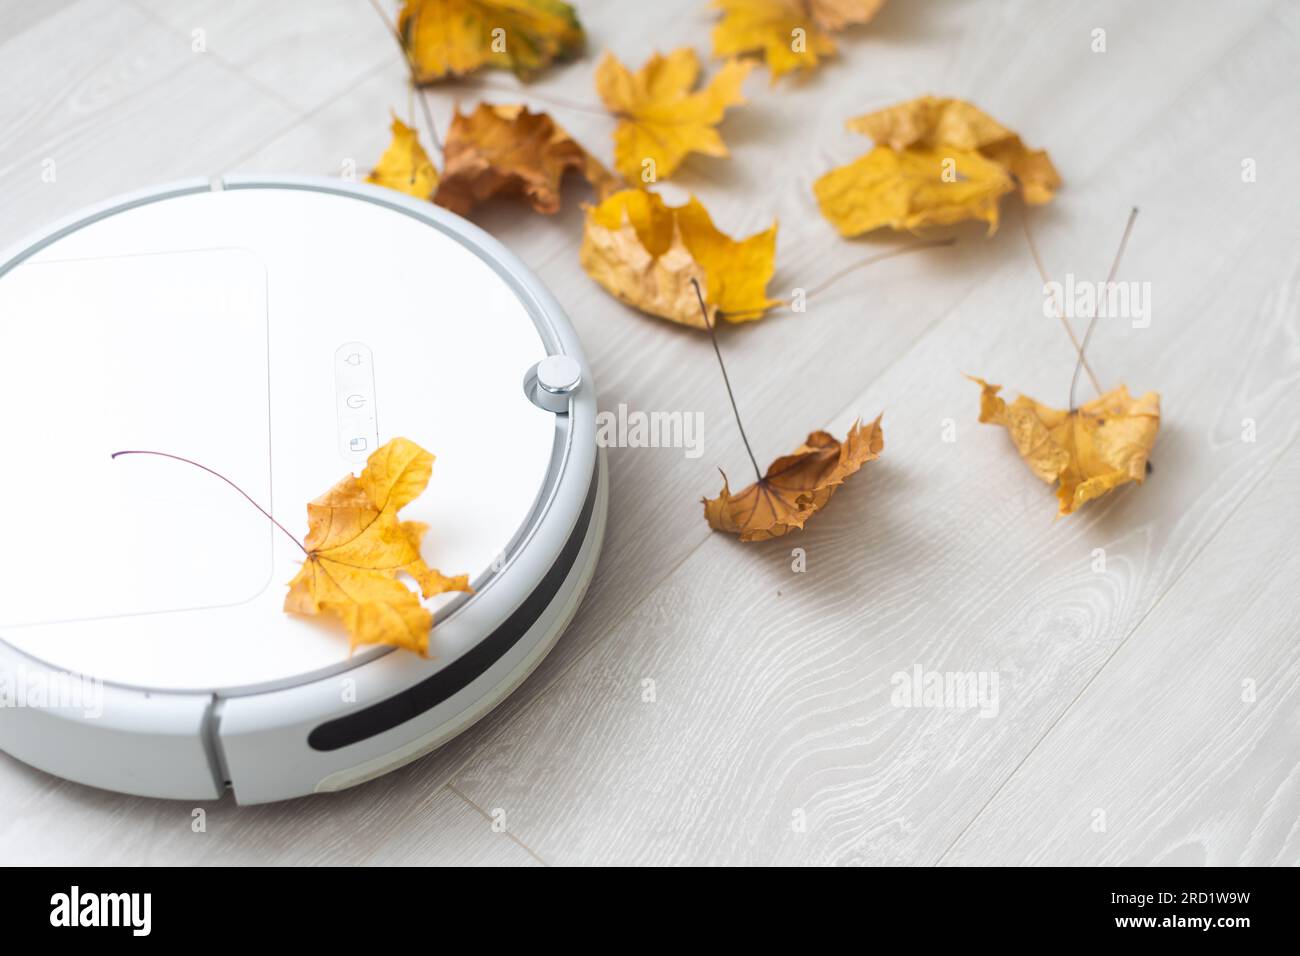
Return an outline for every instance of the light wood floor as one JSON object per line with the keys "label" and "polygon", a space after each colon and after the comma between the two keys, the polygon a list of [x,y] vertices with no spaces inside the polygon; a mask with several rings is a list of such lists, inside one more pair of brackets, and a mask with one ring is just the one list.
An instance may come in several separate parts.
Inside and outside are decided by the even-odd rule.
{"label": "light wood floor", "polygon": [[[886,448],[802,535],[749,547],[708,531],[697,500],[718,490],[717,466],[740,478],[748,466],[706,338],[622,308],[579,270],[582,185],[570,182],[564,212],[550,219],[496,204],[475,218],[524,257],[563,302],[589,349],[605,408],[704,412],[705,454],[691,461],[678,449],[613,449],[610,527],[602,566],[576,623],[535,675],[491,716],[446,748],[388,777],[342,794],[254,808],[209,805],[206,834],[192,833],[190,805],[117,796],[57,780],[0,756],[0,858],[16,862],[659,864],[1300,864],[1300,255],[1295,159],[1300,152],[1300,8],[1288,2],[1178,3],[892,0],[874,25],[844,35],[841,57],[810,78],[769,88],[760,70],[722,129],[733,159],[692,159],[664,191],[673,200],[696,192],[724,230],[745,235],[780,219],[777,294],[814,283],[882,246],[841,240],[817,212],[810,186],[818,174],[867,150],[867,141],[842,129],[845,118],[928,91],[970,98],[1052,155],[1067,185],[1035,218],[1038,240],[1054,277],[1103,278],[1130,205],[1142,209],[1120,278],[1152,283],[1152,324],[1103,321],[1089,353],[1104,382],[1161,391],[1164,418],[1150,479],[1054,523],[1055,498],[1016,458],[1004,433],[978,424],[973,372],[1055,404],[1064,403],[1073,354],[1057,322],[1047,317],[1013,202],[996,237],[962,226],[957,246],[884,262],[842,281],[800,314],[777,315],[724,336],[731,376],[760,461],[788,451],[809,431],[885,412]],[[0,0],[0,242],[7,243],[88,203],[170,179],[235,171],[328,174],[372,164],[386,143],[389,110],[408,111],[397,51],[365,0],[42,0]],[[603,47],[635,66],[651,52],[688,44],[705,54],[712,20],[706,0],[577,1],[592,50],[585,60],[550,71],[523,95],[608,160],[612,120],[595,112],[548,105],[547,95],[595,105],[591,68]],[[998,713],[892,706],[895,673],[924,671],[997,673]],[[431,97],[443,127],[453,102],[517,101],[514,78],[496,75]],[[791,571],[793,547],[806,550],[807,572]],[[206,30],[207,53],[191,52],[193,30]],[[1091,51],[1096,28],[1106,30],[1106,53]]]}

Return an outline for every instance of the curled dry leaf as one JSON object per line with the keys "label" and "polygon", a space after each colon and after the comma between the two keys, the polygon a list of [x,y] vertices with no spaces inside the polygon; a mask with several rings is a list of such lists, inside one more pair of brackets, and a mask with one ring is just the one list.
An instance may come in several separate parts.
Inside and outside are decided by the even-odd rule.
{"label": "curled dry leaf", "polygon": [[1070,514],[1085,503],[1129,482],[1142,482],[1146,475],[1148,456],[1157,436],[1160,420],[1159,394],[1153,391],[1134,399],[1123,384],[1070,412],[1049,408],[1021,394],[1010,406],[998,394],[1001,387],[970,376],[982,389],[979,421],[1004,426],[1021,456],[1039,478],[1050,484],[1058,481],[1059,516]]}
{"label": "curled dry leaf", "polygon": [[467,575],[448,577],[427,565],[420,556],[420,543],[428,527],[424,523],[398,520],[397,513],[423,492],[429,480],[434,456],[409,440],[397,437],[374,451],[359,476],[349,475],[308,505],[309,533],[304,543],[308,555],[289,587],[284,606],[288,612],[311,615],[327,612],[342,620],[353,646],[378,643],[401,647],[426,656],[433,615],[397,576],[400,571],[414,579],[425,599],[447,591],[470,591]]}
{"label": "curled dry leaf", "polygon": [[477,203],[497,194],[524,195],[537,213],[555,213],[560,207],[560,185],[567,170],[576,169],[586,177],[601,198],[619,188],[619,181],[545,113],[532,113],[524,105],[480,105],[469,116],[456,111],[448,131],[444,152],[444,173],[433,198],[436,203],[464,216]]}
{"label": "curled dry leaf", "polygon": [[707,329],[691,279],[702,280],[710,323],[718,316],[736,322],[756,320],[777,301],[768,298],[765,289],[775,269],[776,226],[737,242],[717,229],[703,206],[693,198],[681,207],[668,207],[657,194],[631,188],[616,193],[597,206],[587,208],[580,258],[583,269],[611,294],[642,311],[700,329]]}
{"label": "curled dry leaf", "polygon": [[885,226],[903,230],[973,218],[988,222],[990,234],[997,228],[999,196],[1018,188],[1026,203],[1048,203],[1062,183],[1046,152],[1027,148],[1021,138],[972,105],[961,100],[926,96],[850,120],[848,128],[871,137],[877,145],[870,153],[821,177],[813,186],[823,214],[847,237]]}
{"label": "curled dry leaf", "polygon": [[830,34],[851,25],[870,22],[884,5],[885,0],[714,0],[713,6],[723,11],[723,17],[714,29],[712,37],[715,56],[727,57],[756,52],[763,52],[774,82],[788,71],[815,68],[822,58],[836,53],[836,45]]}
{"label": "curled dry leaf", "polygon": [[438,172],[420,142],[416,131],[394,116],[391,127],[392,139],[376,166],[367,177],[367,182],[387,187],[421,199],[430,199],[439,185]]}
{"label": "curled dry leaf", "polygon": [[691,152],[725,158],[729,153],[715,126],[722,121],[727,108],[745,102],[740,89],[753,64],[728,60],[704,89],[693,91],[701,69],[695,52],[684,47],[664,56],[655,53],[635,75],[608,51],[598,65],[594,82],[607,108],[621,119],[614,133],[616,170],[630,181],[656,181],[670,176]]}
{"label": "curled dry leaf", "polygon": [[824,431],[814,432],[793,454],[779,458],[770,465],[763,478],[735,494],[731,493],[725,474],[723,487],[717,499],[703,499],[705,518],[714,530],[738,534],[741,541],[761,541],[780,536],[794,529],[802,529],[810,518],[824,507],[839,486],[866,463],[879,457],[883,448],[883,434],[879,418],[866,425],[855,422],[842,443]]}
{"label": "curled dry leaf", "polygon": [[559,0],[406,0],[398,18],[398,31],[409,58],[417,83],[432,83],[451,75],[467,74],[485,66],[506,69],[525,77],[554,61],[573,58],[582,51],[586,39],[573,7]]}

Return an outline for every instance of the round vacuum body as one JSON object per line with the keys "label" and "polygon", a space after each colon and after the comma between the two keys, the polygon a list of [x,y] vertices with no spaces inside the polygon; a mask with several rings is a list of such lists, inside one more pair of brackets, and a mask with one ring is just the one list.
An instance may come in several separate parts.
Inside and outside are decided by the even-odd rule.
{"label": "round vacuum body", "polygon": [[[111,201],[66,220],[0,257],[0,406],[6,409],[0,495],[9,503],[5,548],[0,550],[0,750],[70,780],[132,794],[187,799],[214,799],[230,787],[239,803],[256,803],[345,788],[400,766],[462,732],[514,689],[540,661],[569,622],[592,576],[604,530],[607,479],[595,439],[596,396],[583,350],[558,303],[517,259],[485,232],[440,208],[379,188],[324,179],[231,178],[184,183]],[[350,647],[346,633],[333,619],[286,614],[281,606],[303,554],[292,540],[219,477],[173,459],[112,453],[148,449],[198,462],[230,480],[292,533],[306,534],[306,503],[364,464],[372,450],[401,435],[436,455],[429,487],[400,516],[429,524],[422,557],[447,575],[468,573],[474,591],[428,600],[436,620],[427,658],[383,646]]]}

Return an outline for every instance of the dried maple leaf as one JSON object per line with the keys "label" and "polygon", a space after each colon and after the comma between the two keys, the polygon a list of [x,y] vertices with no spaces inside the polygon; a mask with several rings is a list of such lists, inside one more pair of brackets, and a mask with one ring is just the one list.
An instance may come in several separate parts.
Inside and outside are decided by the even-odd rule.
{"label": "dried maple leaf", "polygon": [[732,322],[756,320],[777,301],[768,298],[765,290],[775,268],[776,226],[737,242],[716,228],[704,207],[694,198],[681,207],[668,207],[657,194],[631,188],[615,193],[598,206],[587,208],[580,262],[585,271],[614,296],[645,312],[701,329],[707,328],[691,280],[702,280],[710,321],[719,315]]}
{"label": "dried maple leaf", "polygon": [[576,169],[586,177],[601,198],[619,187],[618,180],[545,113],[532,113],[525,106],[480,104],[472,114],[454,113],[445,144],[443,176],[434,195],[434,202],[464,216],[477,203],[497,194],[523,194],[537,212],[554,213],[560,208],[560,185],[567,170]]}
{"label": "dried maple leaf", "polygon": [[990,234],[997,229],[999,196],[1018,188],[1024,201],[1037,205],[1049,201],[1062,182],[1045,151],[1028,149],[1017,136],[977,108],[961,100],[926,96],[850,120],[847,127],[871,137],[877,145],[870,153],[821,177],[813,186],[822,212],[844,236],[853,236],[883,226],[906,230],[933,224],[946,224],[969,218],[987,221]]}
{"label": "dried maple leaf", "polygon": [[770,465],[763,478],[735,494],[731,494],[725,473],[723,487],[717,499],[703,499],[705,518],[714,530],[738,534],[741,541],[759,541],[781,536],[795,529],[802,529],[807,521],[825,506],[836,489],[865,463],[879,457],[883,447],[883,434],[879,417],[867,426],[855,421],[843,443],[824,431],[814,432],[793,454],[779,458]]}
{"label": "dried maple leaf", "polygon": [[690,152],[719,157],[730,155],[715,127],[723,118],[727,108],[745,102],[740,89],[753,64],[729,60],[704,89],[693,91],[701,68],[693,50],[684,47],[665,56],[654,54],[635,75],[608,51],[597,67],[594,83],[606,107],[621,119],[615,130],[615,167],[627,180],[651,182],[671,176]]}
{"label": "dried maple leaf", "polygon": [[764,54],[774,82],[783,74],[795,70],[815,68],[821,59],[836,53],[836,45],[830,34],[852,24],[866,23],[875,17],[886,0],[714,0],[713,6],[723,11],[723,17],[713,30],[714,56],[731,56],[760,51]]}
{"label": "dried maple leaf", "polygon": [[[821,211],[843,236],[856,236],[887,225],[896,230],[911,230],[930,225],[945,225],[970,219],[987,221],[991,231],[997,227],[999,198],[1014,188],[1013,181],[999,165],[974,152],[954,150],[909,149],[897,152],[888,146],[878,146],[869,153],[820,177],[813,186]],[[944,163],[952,163],[957,179],[944,181]]]}
{"label": "dried maple leaf", "polygon": [[510,70],[524,77],[556,60],[570,59],[581,52],[586,39],[573,7],[558,0],[406,0],[398,19],[398,33],[406,49],[417,83],[430,83],[451,75],[462,75],[486,66]]}
{"label": "dried maple leaf", "polygon": [[899,151],[916,147],[934,149],[952,148],[977,152],[1000,165],[1015,178],[1025,201],[1034,205],[1049,202],[1061,185],[1061,179],[1045,151],[1028,149],[1017,135],[971,104],[957,99],[925,96],[849,120],[848,128],[872,138],[877,143]]}
{"label": "dried maple leaf", "polygon": [[387,187],[421,199],[431,198],[439,184],[438,172],[419,141],[417,132],[394,116],[391,127],[393,139],[368,177],[367,182]]}
{"label": "dried maple leaf", "polygon": [[429,567],[420,556],[420,544],[428,525],[398,519],[397,512],[421,494],[429,481],[434,456],[407,439],[395,438],[373,452],[359,476],[349,475],[308,505],[309,533],[303,544],[308,555],[289,587],[284,610],[312,616],[326,611],[341,619],[349,634],[352,647],[362,644],[390,644],[426,655],[434,616],[397,576],[402,571],[416,581],[424,598],[448,591],[470,591],[467,575],[448,577]]}
{"label": "dried maple leaf", "polygon": [[1159,393],[1149,392],[1135,400],[1122,385],[1070,412],[1049,408],[1021,394],[1010,406],[998,394],[1001,387],[970,376],[982,389],[979,421],[1005,426],[1022,458],[1039,478],[1050,484],[1058,481],[1059,516],[1072,513],[1085,503],[1129,482],[1142,482],[1146,475],[1148,456],[1156,438],[1160,423]]}

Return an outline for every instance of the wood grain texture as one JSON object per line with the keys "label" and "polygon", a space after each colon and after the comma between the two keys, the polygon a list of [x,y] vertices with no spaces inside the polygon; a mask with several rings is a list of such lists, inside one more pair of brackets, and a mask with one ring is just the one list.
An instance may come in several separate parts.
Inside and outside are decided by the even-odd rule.
{"label": "wood grain texture", "polygon": [[191,52],[190,40],[163,28],[130,5],[101,0],[84,0],[57,9],[15,36],[0,37],[0,128],[5,131],[0,166],[1,193],[0,245],[6,245],[77,209],[120,193],[182,178],[215,175],[240,152],[242,143],[263,138],[297,119],[285,106],[268,98],[242,75],[213,58]]}
{"label": "wood grain texture", "polygon": [[56,13],[60,10],[71,5],[76,0],[51,0],[51,2],[37,4],[19,3],[7,3],[0,7],[0,38],[15,36],[24,31],[30,29],[40,20]]}
{"label": "wood grain texture", "polygon": [[196,31],[201,31],[207,55],[240,73],[268,97],[299,113],[306,113],[347,92],[378,65],[394,62],[396,45],[375,17],[366,18],[368,4],[362,0],[318,0],[312,3],[267,3],[262,0],[206,0],[178,3],[173,0],[130,0],[144,13],[180,38],[185,45],[192,46]]}
{"label": "wood grain texture", "polygon": [[1048,862],[1072,865],[1295,865],[1300,859],[1300,771],[1295,758],[1300,729],[1300,658],[1295,649],[1300,630],[1300,554],[1295,547],[1295,496],[1300,484],[1300,449],[1294,444],[1227,525],[1108,662],[941,862],[952,864],[1022,865]]}
{"label": "wood grain texture", "polygon": [[[1287,174],[1297,149],[1299,16],[1287,3],[1194,4],[1176,16],[1129,4],[891,2],[874,24],[845,33],[840,57],[815,74],[769,87],[761,68],[722,127],[732,159],[692,158],[662,192],[674,202],[696,193],[727,232],[745,235],[780,220],[776,296],[809,286],[897,240],[842,241],[819,215],[810,188],[815,177],[870,147],[842,128],[845,118],[925,92],[966,96],[1052,154],[1067,183],[1057,202],[1033,213],[1038,239],[1053,277],[1102,278],[1130,204],[1143,208],[1121,277],[1152,283],[1151,327],[1103,320],[1090,353],[1103,379],[1163,392],[1165,419],[1150,481],[1053,524],[1054,498],[1016,459],[1001,432],[974,424],[978,393],[959,373],[977,373],[1048,402],[1063,403],[1073,357],[1059,325],[1041,315],[1041,283],[1027,254],[1013,203],[998,235],[957,227],[958,245],[876,264],[810,301],[808,311],[723,331],[721,345],[760,461],[790,450],[810,430],[885,410],[886,449],[800,537],[749,548],[709,533],[696,501],[718,489],[717,466],[739,481],[749,468],[705,337],[622,308],[582,274],[576,261],[585,188],[570,181],[560,215],[536,217],[507,202],[487,204],[473,217],[531,264],[565,306],[587,346],[604,407],[704,413],[704,456],[688,460],[679,449],[611,449],[612,503],[605,555],[580,616],[536,674],[490,717],[433,756],[348,794],[266,808],[211,807],[222,836],[197,849],[166,803],[95,794],[0,759],[0,804],[12,795],[36,831],[44,814],[69,823],[21,846],[30,858],[243,862],[267,855],[284,861],[493,860],[502,835],[448,824],[447,782],[480,808],[504,808],[511,833],[546,862],[945,862],[1155,859],[1219,805],[1190,779],[1179,798],[1146,785],[1123,800],[1099,778],[1096,794],[1129,813],[1169,806],[1179,817],[1161,836],[1113,825],[1105,845],[1065,836],[1069,821],[1017,778],[1085,764],[1113,742],[1066,719],[1139,644],[1169,642],[1152,627],[1278,475],[1300,411],[1300,259]],[[10,240],[86,203],[164,179],[229,171],[361,175],[385,147],[389,110],[410,117],[401,63],[366,1],[247,3],[77,0],[1,34],[0,109],[0,240]],[[607,162],[613,122],[596,108],[591,67],[606,47],[634,67],[652,52],[689,44],[705,54],[713,18],[703,0],[578,4],[590,41],[586,59],[547,71],[530,87],[494,73],[429,93],[442,130],[455,103],[526,101],[556,118]],[[1273,829],[1207,841],[1207,857],[1296,862],[1294,837],[1269,840],[1295,805],[1284,780],[1300,756],[1292,734],[1253,755],[1227,739],[1207,749],[1276,784],[1241,793],[1241,819],[1257,809]],[[916,664],[939,671],[997,671],[999,716],[890,707],[891,676]],[[1250,725],[1264,735],[1286,717],[1286,693],[1261,695]],[[1288,674],[1296,652],[1262,629],[1257,660]],[[1163,681],[1164,659],[1153,650],[1126,680]],[[1043,852],[1004,834],[1024,815]],[[213,56],[190,53],[190,29],[202,26]],[[1180,727],[1171,711],[1168,734],[1204,730],[1207,711]],[[1295,524],[1300,505],[1279,497],[1277,522]],[[41,183],[40,162],[58,156],[59,182]],[[808,573],[790,572],[790,548],[807,550]],[[1250,575],[1253,557],[1238,549],[1233,575]],[[1107,29],[1107,53],[1089,49],[1095,27]],[[1096,547],[1107,549],[1108,573],[1090,570]],[[1258,182],[1241,182],[1245,158],[1258,162]],[[1241,441],[1244,418],[1256,421],[1258,441]]]}

